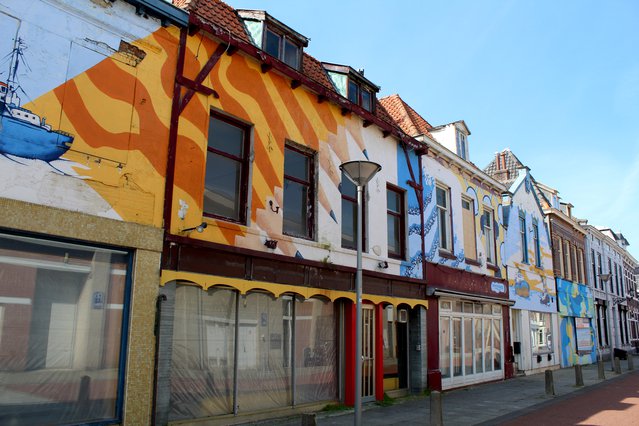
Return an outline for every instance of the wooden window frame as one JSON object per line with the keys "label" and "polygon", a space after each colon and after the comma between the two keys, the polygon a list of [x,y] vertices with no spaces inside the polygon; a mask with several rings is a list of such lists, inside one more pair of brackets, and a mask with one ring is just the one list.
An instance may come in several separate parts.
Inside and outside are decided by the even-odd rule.
{"label": "wooden window frame", "polygon": [[[473,232],[472,239],[472,243],[474,246],[475,253],[475,257],[468,257],[467,253],[464,253],[466,258],[466,262],[477,266],[478,262],[477,256],[478,256],[477,244],[476,231],[476,218],[475,205],[473,199],[462,194],[461,200],[462,216],[462,226],[464,226],[463,222],[464,208],[463,203],[466,202],[470,205],[470,211],[472,218],[472,228]],[[466,251],[465,243],[467,237],[464,232],[464,251]]]}
{"label": "wooden window frame", "polygon": [[[367,184],[362,189],[362,227],[361,225],[362,233],[362,251],[366,253],[366,235],[367,237],[366,228],[366,209],[367,205],[366,200]],[[341,190],[341,202],[346,201],[353,204],[355,207],[355,216],[357,213],[357,193],[354,198],[346,195]],[[342,248],[353,250],[356,250],[357,229],[355,229],[355,243],[353,247],[347,246],[344,245],[342,236],[343,234],[343,227],[340,234],[340,243]],[[353,184],[357,190],[357,186],[348,178],[344,172],[342,172],[342,182],[346,181],[351,184]],[[343,211],[342,213],[342,228],[343,226]]]}
{"label": "wooden window frame", "polygon": [[[497,266],[498,263],[496,245],[496,235],[494,227],[494,210],[490,207],[484,204],[482,212],[483,215],[487,213],[489,214],[490,224],[484,223],[484,230],[486,257],[486,261],[487,265]],[[489,260],[489,255],[491,254],[491,250],[495,258]],[[489,239],[486,230],[489,229],[491,234]]]}
{"label": "wooden window frame", "polygon": [[[299,71],[301,70],[302,54],[303,47],[292,38],[283,32],[265,23],[263,33],[262,50],[290,67]],[[272,55],[266,51],[266,44],[268,32],[271,32],[279,37],[279,49],[278,56]],[[295,66],[288,63],[285,60],[286,43],[287,41],[297,47],[297,52],[296,56],[297,62]]]}
{"label": "wooden window frame", "polygon": [[[315,161],[316,153],[296,146],[290,142],[286,142],[284,149],[284,182],[289,181],[305,186],[308,190],[307,202],[310,207],[310,214],[307,214],[306,223],[308,232],[307,235],[299,235],[286,231],[283,224],[283,234],[294,237],[310,240],[314,240],[315,236],[315,195],[316,191],[315,184]],[[295,177],[286,174],[286,154],[287,150],[293,151],[305,157],[308,162],[308,182]],[[283,193],[284,199],[286,190],[283,187]],[[283,217],[286,213],[286,210],[284,210]]]}
{"label": "wooden window frame", "polygon": [[[406,191],[400,187],[387,183],[387,192],[389,191],[397,194],[399,198],[400,210],[399,212],[394,211],[389,209],[387,204],[387,224],[389,216],[399,221],[399,234],[398,239],[399,253],[391,252],[389,247],[388,253],[388,257],[396,259],[405,259],[406,253],[406,216],[405,197]],[[387,234],[388,236],[388,229]]]}
{"label": "wooden window frame", "polygon": [[247,224],[247,212],[248,208],[250,160],[251,142],[251,132],[252,126],[246,123],[215,111],[210,111],[209,120],[217,119],[231,125],[242,129],[243,133],[242,150],[244,156],[240,157],[232,155],[211,147],[210,141],[212,136],[209,131],[207,145],[207,161],[210,155],[218,155],[228,159],[232,160],[241,165],[240,182],[239,194],[236,194],[240,202],[238,218],[233,218],[214,213],[203,211],[203,216],[241,224]]}
{"label": "wooden window frame", "polygon": [[539,268],[543,267],[542,266],[541,251],[539,233],[539,223],[535,218],[532,225],[533,227],[533,237],[535,252],[535,265]]}
{"label": "wooden window frame", "polygon": [[520,230],[520,240],[522,252],[522,256],[521,259],[522,263],[529,264],[528,247],[528,241],[526,225],[526,216],[524,211],[520,211],[518,216],[519,220]]}
{"label": "wooden window frame", "polygon": [[[362,84],[350,75],[348,75],[348,79],[346,87],[346,98],[353,103],[370,112],[373,112],[374,108],[375,100],[374,92],[366,86]],[[370,103],[369,108],[365,108],[363,104],[363,99],[362,94],[364,91],[368,92],[370,96]],[[357,98],[355,102],[351,97],[351,84],[357,87]]]}

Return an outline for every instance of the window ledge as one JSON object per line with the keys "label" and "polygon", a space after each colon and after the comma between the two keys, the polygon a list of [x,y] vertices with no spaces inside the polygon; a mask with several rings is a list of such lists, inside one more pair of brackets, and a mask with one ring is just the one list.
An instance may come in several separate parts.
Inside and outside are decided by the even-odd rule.
{"label": "window ledge", "polygon": [[481,264],[478,260],[467,258],[466,257],[465,262],[466,264],[475,266],[480,267],[481,265]]}
{"label": "window ledge", "polygon": [[499,267],[491,263],[487,263],[486,265],[487,269],[491,270],[495,272],[499,271]]}
{"label": "window ledge", "polygon": [[440,249],[439,252],[439,256],[445,258],[452,260],[456,260],[457,258],[455,255],[449,252],[442,249]]}

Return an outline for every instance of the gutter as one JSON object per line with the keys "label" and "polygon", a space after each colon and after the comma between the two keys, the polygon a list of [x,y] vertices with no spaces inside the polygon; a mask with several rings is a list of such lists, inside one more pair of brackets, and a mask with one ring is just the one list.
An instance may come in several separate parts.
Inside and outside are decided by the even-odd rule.
{"label": "gutter", "polygon": [[391,135],[415,149],[424,148],[424,143],[407,135],[397,128],[384,121],[372,113],[355,104],[307,76],[266,53],[252,44],[233,37],[230,32],[216,26],[193,12],[189,16],[190,36],[199,29],[205,31],[216,38],[236,48],[261,63],[262,73],[273,69],[291,79],[291,85],[293,89],[302,85],[317,94],[318,102],[330,101],[340,107],[343,115],[354,113],[363,119],[363,126],[367,127],[375,123],[382,131],[384,137]]}
{"label": "gutter", "polygon": [[174,6],[169,2],[161,0],[123,0],[136,7],[136,14],[145,17],[151,16],[160,19],[164,27],[173,24],[179,27],[186,27],[189,21],[187,12]]}

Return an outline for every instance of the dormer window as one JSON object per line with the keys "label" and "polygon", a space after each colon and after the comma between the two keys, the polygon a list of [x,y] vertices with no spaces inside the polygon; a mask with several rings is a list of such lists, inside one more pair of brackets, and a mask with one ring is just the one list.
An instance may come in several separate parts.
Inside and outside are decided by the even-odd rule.
{"label": "dormer window", "polygon": [[333,84],[337,92],[353,103],[370,112],[374,111],[375,95],[381,89],[365,78],[363,69],[358,71],[348,66],[326,63],[322,63],[325,69],[329,78]]}
{"label": "dormer window", "polygon": [[467,145],[466,134],[462,132],[459,130],[457,130],[457,150],[458,156],[465,160],[467,160]]}
{"label": "dormer window", "polygon": [[264,42],[264,51],[280,60],[295,69],[299,69],[301,47],[296,44],[288,37],[286,35],[280,34],[268,28],[267,27]]}
{"label": "dormer window", "polygon": [[372,111],[372,95],[371,91],[363,87],[353,80],[349,78],[348,89],[348,99],[352,102],[360,106],[364,109],[368,111]]}
{"label": "dormer window", "polygon": [[309,39],[279,21],[264,11],[254,10],[237,10],[237,12],[242,19],[253,44],[267,53],[297,70],[301,69],[302,48],[308,46]]}

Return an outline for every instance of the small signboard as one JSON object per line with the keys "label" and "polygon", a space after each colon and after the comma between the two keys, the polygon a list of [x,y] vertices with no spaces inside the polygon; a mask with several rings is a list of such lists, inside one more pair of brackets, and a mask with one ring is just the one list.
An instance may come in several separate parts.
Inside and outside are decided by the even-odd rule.
{"label": "small signboard", "polygon": [[503,283],[497,282],[491,282],[491,288],[492,292],[499,293],[505,293],[506,291],[505,285]]}
{"label": "small signboard", "polygon": [[590,318],[584,318],[576,317],[575,320],[576,332],[577,346],[577,350],[580,355],[583,354],[591,353],[593,348],[593,338],[590,325]]}
{"label": "small signboard", "polygon": [[93,293],[92,304],[93,309],[104,309],[104,293],[99,291],[97,291]]}

